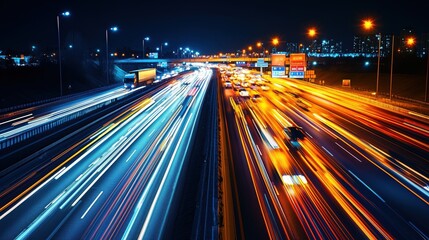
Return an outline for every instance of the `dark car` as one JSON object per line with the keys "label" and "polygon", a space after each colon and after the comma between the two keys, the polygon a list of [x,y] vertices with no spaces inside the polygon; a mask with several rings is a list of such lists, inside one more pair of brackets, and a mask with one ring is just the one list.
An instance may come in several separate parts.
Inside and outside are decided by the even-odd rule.
{"label": "dark car", "polygon": [[284,128],[284,132],[288,137],[290,140],[291,141],[297,141],[299,139],[304,139],[305,137],[305,135],[302,128],[297,126],[292,126]]}

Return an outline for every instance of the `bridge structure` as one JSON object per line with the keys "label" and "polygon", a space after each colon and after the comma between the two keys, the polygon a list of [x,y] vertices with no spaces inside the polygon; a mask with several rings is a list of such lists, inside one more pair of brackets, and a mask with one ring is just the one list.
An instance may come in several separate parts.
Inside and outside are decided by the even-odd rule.
{"label": "bridge structure", "polygon": [[[147,59],[137,59],[133,58],[127,59],[120,59],[114,60],[115,65],[116,64],[157,64],[165,62],[170,63],[182,63],[184,62],[188,63],[197,62],[206,63],[204,62],[213,63],[228,63],[247,62],[245,63],[255,62],[263,58],[247,57],[233,57],[217,58],[213,58],[209,57],[211,58],[176,58],[154,59],[151,58]],[[265,57],[263,61],[268,63],[272,62],[270,57]]]}

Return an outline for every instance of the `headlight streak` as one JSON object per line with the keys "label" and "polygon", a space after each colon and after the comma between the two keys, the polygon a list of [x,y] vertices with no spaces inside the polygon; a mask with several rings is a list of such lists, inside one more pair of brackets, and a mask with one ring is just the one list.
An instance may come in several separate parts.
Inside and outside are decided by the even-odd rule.
{"label": "headlight streak", "polygon": [[380,150],[374,146],[363,141],[344,129],[330,121],[319,116],[316,116],[319,120],[343,136],[350,140],[361,149],[374,158],[376,160],[372,160],[364,155],[358,151],[361,155],[375,166],[384,172],[393,179],[425,203],[429,205],[429,201],[421,196],[416,192],[409,187],[398,179],[395,175],[399,177],[404,180],[412,186],[416,188],[419,192],[424,193],[424,195],[428,196],[428,192],[421,187],[415,184],[399,172],[396,168],[392,167],[392,160],[391,162],[392,157]]}
{"label": "headlight streak", "polygon": [[[108,131],[103,130],[103,133],[98,135],[93,141],[84,147],[74,154],[61,164],[47,174],[35,183],[9,202],[0,209],[1,212],[8,207],[20,198],[30,191],[40,183],[41,183],[51,175],[55,172],[62,167],[76,156],[82,152],[87,148],[95,143],[94,147],[90,148],[90,150],[86,152],[76,161],[75,161],[69,166],[65,169],[60,170],[61,175],[56,174],[53,176],[59,176],[57,179],[75,165],[79,162],[107,139],[112,136],[114,132],[118,131],[118,128],[105,137],[104,140],[98,141],[100,139],[116,126],[116,124],[111,124]],[[26,197],[12,208],[12,210],[20,205],[27,199],[40,189],[40,186]],[[147,105],[143,103],[143,108],[140,109],[140,113],[147,109],[150,105],[154,103],[153,101]],[[10,213],[12,211],[8,211],[0,217],[0,220]],[[44,182],[41,186],[43,186],[48,183],[51,179],[51,177],[48,181]],[[128,118],[126,122],[131,121],[132,118]]]}
{"label": "headlight streak", "polygon": [[[138,226],[134,226],[137,216],[141,210],[143,206],[145,206],[143,202],[138,200],[137,197],[142,195],[141,194],[140,188],[143,192],[144,197],[146,200],[147,195],[144,195],[150,193],[145,189],[149,189],[148,185],[146,181],[141,183],[134,183],[128,182],[123,186],[129,186],[131,192],[132,190],[134,195],[126,198],[126,202],[121,201],[121,206],[114,207],[114,209],[118,209],[113,213],[110,209],[104,216],[100,216],[96,219],[100,219],[99,225],[87,230],[85,236],[92,238],[96,237],[96,232],[101,226],[104,221],[107,226],[103,234],[98,237],[104,238],[110,238],[115,236],[118,237],[120,226],[126,222],[123,222],[127,219],[128,223],[125,230],[122,234],[122,236],[127,236]],[[168,129],[173,129],[168,125],[173,124],[177,124],[177,120],[176,122],[175,119],[180,119],[182,115],[178,115],[181,109],[177,109],[166,125],[164,125],[164,129],[163,131],[171,137],[163,137],[161,133],[157,138],[162,139],[173,139],[173,137],[170,130],[167,132]],[[164,151],[158,150],[155,156],[151,157],[145,155],[139,162],[139,165],[143,158],[145,162],[149,162],[154,168],[162,164],[159,160],[156,164],[152,164],[156,158],[161,157],[168,153],[167,149],[173,144],[165,144],[168,148]],[[139,180],[137,179],[150,179],[154,176],[159,175],[153,172],[145,170],[145,175],[141,176],[133,175],[126,178]],[[136,205],[132,208],[134,209],[132,215],[130,218],[125,217],[128,216],[128,211],[131,211],[131,207],[130,203],[134,202],[135,198]],[[124,189],[122,189],[120,195],[112,196],[110,197],[114,197],[114,203],[120,201],[119,197],[125,194]],[[105,222],[108,214],[112,216],[112,222]],[[189,107],[193,105],[193,101],[186,105]],[[161,145],[157,140],[153,141],[159,146]],[[135,166],[134,169],[141,169],[141,166]],[[128,210],[120,210],[125,207]],[[154,152],[154,150],[151,150],[147,152]],[[157,185],[151,184],[155,187]],[[122,206],[122,204],[123,203],[126,205]],[[178,129],[182,128],[177,127]],[[200,102],[203,100],[199,100]],[[140,200],[142,199],[140,196]]]}
{"label": "headlight streak", "polygon": [[[287,229],[291,230],[290,224],[287,220],[283,211],[278,201],[277,197],[276,192],[272,186],[268,175],[265,169],[265,167],[259,154],[256,151],[255,153],[256,145],[253,140],[249,129],[240,105],[236,105],[234,101],[232,104],[235,110],[235,118],[236,124],[241,141],[244,151],[246,160],[252,180],[254,188],[257,193],[257,197],[259,204],[262,213],[265,213],[264,209],[268,209],[270,207],[262,203],[265,203],[263,196],[262,190],[257,187],[259,185],[258,182],[257,177],[252,169],[258,169],[261,175],[267,190],[271,199],[274,204],[278,216],[282,216],[280,219],[281,227],[286,235],[290,234]],[[278,227],[274,221],[273,222],[272,216],[268,217],[262,214],[267,230],[271,238],[279,237],[277,231]],[[253,147],[248,148],[246,142]],[[256,167],[254,163],[256,159]],[[233,101],[232,99],[229,100]]]}
{"label": "headlight streak", "polygon": [[[344,210],[367,237],[388,238],[393,238],[360,202],[353,194],[357,195],[370,203],[372,202],[361,194],[348,179],[355,179],[372,192],[384,203],[384,199],[361,180],[356,178],[352,172],[342,170],[341,163],[337,163],[330,152],[325,147],[317,148],[311,146],[308,140],[303,142],[303,149],[297,152],[305,162],[311,170],[325,186],[327,181],[331,187],[328,192],[336,199]],[[320,128],[321,132],[327,133],[335,140],[343,143],[359,155],[355,155],[335,141],[335,144],[355,159],[362,163],[360,156],[375,166],[427,204],[429,203],[423,198],[428,196],[429,192],[428,180],[424,173],[418,172],[404,162],[394,158],[375,147],[338,125],[327,115],[315,113],[311,114],[319,121],[312,121],[306,113],[298,114],[299,110],[293,106],[288,107],[273,96],[270,100],[274,104],[291,113],[302,120],[308,119],[311,127],[315,129]],[[330,100],[323,103],[326,105],[335,103],[345,108],[347,113],[341,113],[360,120],[359,124],[345,118],[340,118],[357,127],[366,130],[371,128],[397,140],[415,146],[420,149],[429,149],[428,144],[412,137],[400,131],[406,129],[423,136],[428,136],[429,131],[424,124],[413,122],[407,119],[403,120],[395,115],[381,114],[373,109],[369,108],[367,104],[359,104],[365,100],[348,101],[343,98],[336,97],[327,90],[325,94],[320,94],[317,89],[304,86],[298,89],[304,89],[302,96],[311,98],[310,93]],[[310,195],[315,189],[311,191],[306,186],[300,189],[296,188],[286,190],[289,195],[289,201],[297,203],[308,201],[308,203],[295,205],[295,209],[304,225],[308,224],[312,238],[327,238],[343,236],[347,238],[352,236],[330,208],[324,203],[318,204],[320,197],[303,198],[296,201],[298,197]],[[285,126],[283,119],[275,111],[271,111],[272,116],[275,121],[270,121],[269,125],[272,130],[280,129],[273,125],[280,124],[280,128]],[[272,156],[275,151],[269,151],[270,159],[278,166],[279,161]],[[317,161],[328,165],[324,167],[311,163]],[[230,100],[233,107],[236,111],[239,107]],[[317,221],[317,212],[321,213],[322,218]],[[288,148],[281,142],[280,150]],[[332,112],[341,112],[332,106]],[[296,194],[302,189],[306,194]],[[283,169],[279,173],[289,172]],[[329,217],[338,219],[329,221]],[[318,224],[310,223],[313,221],[322,223]],[[356,97],[346,96],[352,100]],[[320,176],[321,171],[327,173]],[[344,235],[335,231],[343,231]],[[421,234],[420,230],[416,228],[417,232]],[[320,235],[324,231],[327,235]],[[322,230],[326,227],[331,230]],[[260,110],[263,114],[267,111]],[[420,191],[422,196],[417,196]],[[338,229],[333,225],[338,224]],[[399,130],[392,128],[397,126]],[[413,187],[418,190],[414,192]],[[326,111],[330,110],[329,106]]]}

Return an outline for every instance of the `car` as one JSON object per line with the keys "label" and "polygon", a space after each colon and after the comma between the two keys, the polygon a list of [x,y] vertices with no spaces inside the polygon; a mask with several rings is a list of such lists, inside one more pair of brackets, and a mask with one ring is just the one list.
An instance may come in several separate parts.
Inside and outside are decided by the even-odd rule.
{"label": "car", "polygon": [[305,110],[309,111],[309,109],[311,106],[310,104],[305,102],[300,99],[299,98],[296,102],[296,105],[300,107]]}
{"label": "car", "polygon": [[308,184],[308,182],[304,175],[300,174],[293,175],[285,174],[283,175],[282,176],[282,180],[283,184],[291,186],[294,185],[304,185]]}
{"label": "car", "polygon": [[256,102],[261,100],[261,98],[260,94],[255,93],[257,94],[252,94],[252,95],[251,99]]}
{"label": "car", "polygon": [[227,81],[229,80],[225,81],[224,86],[225,84],[225,88],[232,88],[232,84],[231,81]]}
{"label": "car", "polygon": [[290,126],[285,128],[284,127],[283,131],[287,137],[288,140],[293,147],[297,148],[301,147],[300,146],[299,140],[302,140],[306,137],[302,128],[298,126]]}
{"label": "car", "polygon": [[263,91],[266,91],[270,89],[267,85],[264,84],[260,86]]}
{"label": "car", "polygon": [[284,132],[288,137],[289,139],[293,140],[304,139],[305,137],[305,135],[303,131],[302,127],[296,126],[291,126],[284,128]]}
{"label": "car", "polygon": [[237,91],[239,91],[239,95],[243,97],[249,97],[249,93],[245,88],[241,88]]}

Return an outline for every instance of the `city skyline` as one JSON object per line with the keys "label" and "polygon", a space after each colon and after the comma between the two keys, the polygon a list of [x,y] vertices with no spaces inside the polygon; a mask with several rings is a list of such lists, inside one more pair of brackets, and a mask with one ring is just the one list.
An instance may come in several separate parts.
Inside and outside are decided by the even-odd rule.
{"label": "city skyline", "polygon": [[168,40],[172,47],[190,47],[205,54],[212,54],[222,51],[234,51],[259,41],[269,46],[272,38],[276,37],[286,42],[299,42],[312,41],[306,36],[308,28],[315,27],[318,33],[317,38],[325,38],[343,42],[343,49],[351,49],[354,36],[362,33],[361,20],[368,18],[374,19],[376,26],[373,33],[381,32],[383,34],[398,33],[404,28],[411,28],[419,35],[427,32],[423,22],[419,19],[423,14],[423,9],[416,4],[410,3],[405,6],[393,6],[387,2],[378,2],[370,5],[362,2],[357,6],[350,7],[343,4],[309,2],[305,6],[274,2],[264,3],[261,11],[259,6],[241,2],[228,3],[220,1],[207,8],[200,3],[190,1],[177,3],[171,2],[128,3],[124,2],[120,5],[112,5],[79,2],[67,3],[60,1],[58,3],[46,5],[35,3],[29,3],[28,8],[22,9],[21,3],[3,2],[1,7],[7,11],[0,18],[0,26],[6,37],[0,40],[0,49],[27,49],[34,45],[55,48],[58,44],[56,40],[56,16],[67,9],[72,14],[67,18],[61,18],[63,40],[80,41],[88,48],[104,48],[104,30],[111,26],[118,26],[119,31],[113,35],[110,44],[112,48],[130,47],[137,50],[141,48],[141,41],[146,35],[151,37],[145,46],[153,48]]}

